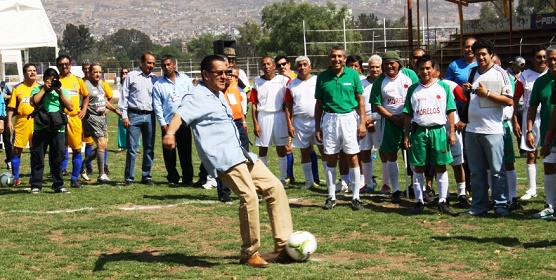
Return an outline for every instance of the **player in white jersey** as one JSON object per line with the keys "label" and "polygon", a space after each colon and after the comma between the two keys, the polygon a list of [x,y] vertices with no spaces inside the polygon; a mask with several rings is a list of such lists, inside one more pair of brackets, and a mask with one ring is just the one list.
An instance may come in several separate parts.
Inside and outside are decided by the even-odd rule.
{"label": "player in white jersey", "polygon": [[289,84],[286,90],[285,103],[285,109],[288,126],[288,132],[290,137],[292,137],[292,143],[293,147],[300,148],[302,168],[305,176],[305,183],[301,188],[308,189],[315,185],[310,154],[314,152],[313,145],[316,143],[322,158],[323,166],[326,167],[326,156],[323,151],[322,143],[317,142],[315,136],[315,126],[314,111],[316,100],[314,95],[317,77],[311,74],[312,69],[310,59],[305,56],[300,56],[294,61],[298,72],[297,78],[293,79]]}
{"label": "player in white jersey", "polygon": [[[414,168],[413,185],[416,201],[412,211],[417,215],[424,211],[423,188],[425,181],[425,165],[430,164],[434,166],[439,193],[438,209],[443,213],[455,214],[449,207],[447,199],[449,195],[449,185],[446,164],[452,163],[453,159],[448,147],[454,145],[456,141],[454,122],[455,101],[450,91],[449,86],[436,78],[437,63],[428,55],[423,55],[418,61],[420,81],[409,88],[403,110],[405,117],[404,146],[409,150],[408,163]],[[445,128],[448,123],[448,129]]]}
{"label": "player in white jersey", "polygon": [[273,59],[267,56],[261,60],[261,64],[264,75],[257,78],[254,82],[253,88],[251,91],[250,100],[252,104],[253,129],[256,137],[255,143],[259,148],[259,158],[267,165],[267,159],[268,147],[275,143],[278,157],[279,167],[280,173],[279,177],[284,187],[288,188],[286,181],[287,166],[286,151],[285,147],[288,143],[288,135],[286,117],[284,110],[283,111],[285,93],[289,78],[274,73],[276,67]]}
{"label": "player in white jersey", "polygon": [[[532,130],[527,130],[527,118],[523,116],[521,126],[517,118],[519,98],[523,98],[523,112],[527,112],[529,107],[529,102],[534,83],[537,78],[547,73],[546,47],[542,46],[534,46],[531,52],[532,56],[531,60],[533,67],[522,72],[518,79],[514,96],[514,114],[513,118],[514,134],[521,139],[519,147],[527,152],[527,169],[528,189],[525,194],[520,199],[527,200],[537,196],[536,176],[537,170],[536,166],[537,150],[539,142],[540,128],[540,112],[541,106],[537,107],[537,112]],[[528,135],[532,134],[534,141],[534,148],[531,148],[526,144]]]}
{"label": "player in white jersey", "polygon": [[365,102],[365,106],[367,133],[365,137],[360,140],[360,152],[359,156],[361,163],[361,174],[363,175],[364,185],[360,192],[374,192],[373,171],[373,164],[372,149],[379,149],[382,141],[381,116],[377,113],[373,113],[372,106],[369,101],[374,80],[382,73],[381,64],[382,66],[382,59],[379,55],[374,55],[369,58],[368,65],[368,70],[369,76],[361,80],[364,91],[363,96]]}
{"label": "player in white jersey", "polygon": [[392,197],[392,203],[401,203],[401,194],[398,181],[399,171],[397,161],[397,153],[402,142],[404,126],[404,115],[402,111],[407,91],[410,86],[418,81],[417,75],[412,70],[402,67],[401,63],[401,59],[397,53],[393,51],[388,51],[383,56],[383,64],[382,62],[383,73],[377,77],[371,91],[370,103],[375,106],[376,111],[382,116],[383,129],[384,133],[380,151],[387,159],[386,167],[388,170],[389,181],[393,190]]}

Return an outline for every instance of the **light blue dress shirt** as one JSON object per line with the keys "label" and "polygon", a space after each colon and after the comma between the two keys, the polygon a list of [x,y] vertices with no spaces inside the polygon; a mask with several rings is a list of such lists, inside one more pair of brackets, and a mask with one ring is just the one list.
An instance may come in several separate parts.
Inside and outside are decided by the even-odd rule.
{"label": "light blue dress shirt", "polygon": [[180,105],[175,113],[181,117],[185,124],[191,126],[193,132],[195,144],[200,158],[208,173],[215,178],[221,173],[225,172],[234,166],[245,161],[249,155],[242,148],[238,132],[233,120],[232,112],[222,92],[219,92],[217,96],[201,83],[190,92],[185,95]]}
{"label": "light blue dress shirt", "polygon": [[180,104],[185,94],[191,92],[193,85],[190,78],[185,74],[176,73],[175,83],[164,75],[159,78],[153,87],[153,105],[156,117],[160,125],[163,126],[169,124],[169,123]]}
{"label": "light blue dress shirt", "polygon": [[124,81],[120,98],[118,105],[119,108],[122,113],[122,118],[124,119],[128,118],[127,114],[128,108],[143,111],[153,111],[153,101],[152,94],[153,84],[157,81],[158,77],[152,72],[145,76],[140,68],[129,72]]}

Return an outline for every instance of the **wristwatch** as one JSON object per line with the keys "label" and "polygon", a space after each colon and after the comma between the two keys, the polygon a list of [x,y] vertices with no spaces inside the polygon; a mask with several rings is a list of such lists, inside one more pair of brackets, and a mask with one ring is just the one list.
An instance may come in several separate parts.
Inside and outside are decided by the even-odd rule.
{"label": "wristwatch", "polygon": [[526,130],[526,134],[533,133],[533,131],[531,130]]}

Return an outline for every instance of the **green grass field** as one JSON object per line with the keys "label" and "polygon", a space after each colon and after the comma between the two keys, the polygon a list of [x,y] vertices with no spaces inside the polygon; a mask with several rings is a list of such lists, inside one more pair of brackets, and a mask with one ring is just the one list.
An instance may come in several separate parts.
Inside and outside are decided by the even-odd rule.
{"label": "green grass field", "polygon": [[[237,200],[230,204],[218,203],[216,191],[189,187],[170,187],[166,184],[159,129],[153,172],[154,188],[138,184],[128,187],[123,186],[125,152],[116,153],[117,122],[114,114],[110,114],[109,165],[114,186],[87,184],[81,189],[70,189],[70,194],[55,194],[46,187],[40,195],[31,195],[28,188],[29,160],[28,150],[22,157],[23,186],[0,189],[0,212],[2,219],[0,230],[0,279],[441,279],[547,279],[556,277],[555,247],[549,241],[556,238],[554,220],[535,220],[530,217],[544,205],[542,165],[539,169],[539,197],[524,203],[525,210],[502,219],[489,216],[480,218],[442,216],[435,208],[427,208],[422,215],[410,215],[413,201],[406,200],[400,205],[391,205],[389,196],[363,194],[362,199],[365,206],[363,211],[353,212],[350,207],[350,197],[339,196],[339,202],[335,209],[328,211],[320,210],[327,194],[324,186],[311,190],[301,190],[303,175],[300,165],[296,165],[295,174],[299,183],[287,190],[295,229],[311,231],[319,241],[317,252],[308,263],[276,264],[266,269],[256,269],[238,264],[240,244]],[[273,244],[265,206],[261,205],[262,254],[272,252]],[[520,157],[516,162],[520,196],[525,192],[525,161]],[[269,155],[269,166],[277,174],[276,154],[272,151]],[[194,155],[194,165],[197,169],[200,161]],[[455,193],[455,185],[451,177],[451,191]],[[140,157],[135,171],[140,174]],[[375,174],[381,174],[376,163]],[[300,152],[296,150],[296,162]]]}

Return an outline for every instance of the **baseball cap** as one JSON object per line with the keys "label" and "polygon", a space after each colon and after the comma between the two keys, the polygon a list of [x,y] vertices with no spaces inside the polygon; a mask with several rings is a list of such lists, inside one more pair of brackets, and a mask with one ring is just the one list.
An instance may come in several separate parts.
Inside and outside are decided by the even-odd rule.
{"label": "baseball cap", "polygon": [[399,62],[401,62],[401,59],[397,52],[393,51],[389,51],[385,52],[382,58],[384,60],[393,60]]}
{"label": "baseball cap", "polygon": [[514,64],[521,67],[525,66],[526,62],[526,61],[523,57],[519,56],[516,56],[513,61],[510,62],[510,64]]}
{"label": "baseball cap", "polygon": [[236,57],[236,53],[234,48],[229,47],[225,47],[227,48],[224,48],[224,55],[225,55],[229,58],[234,58]]}

